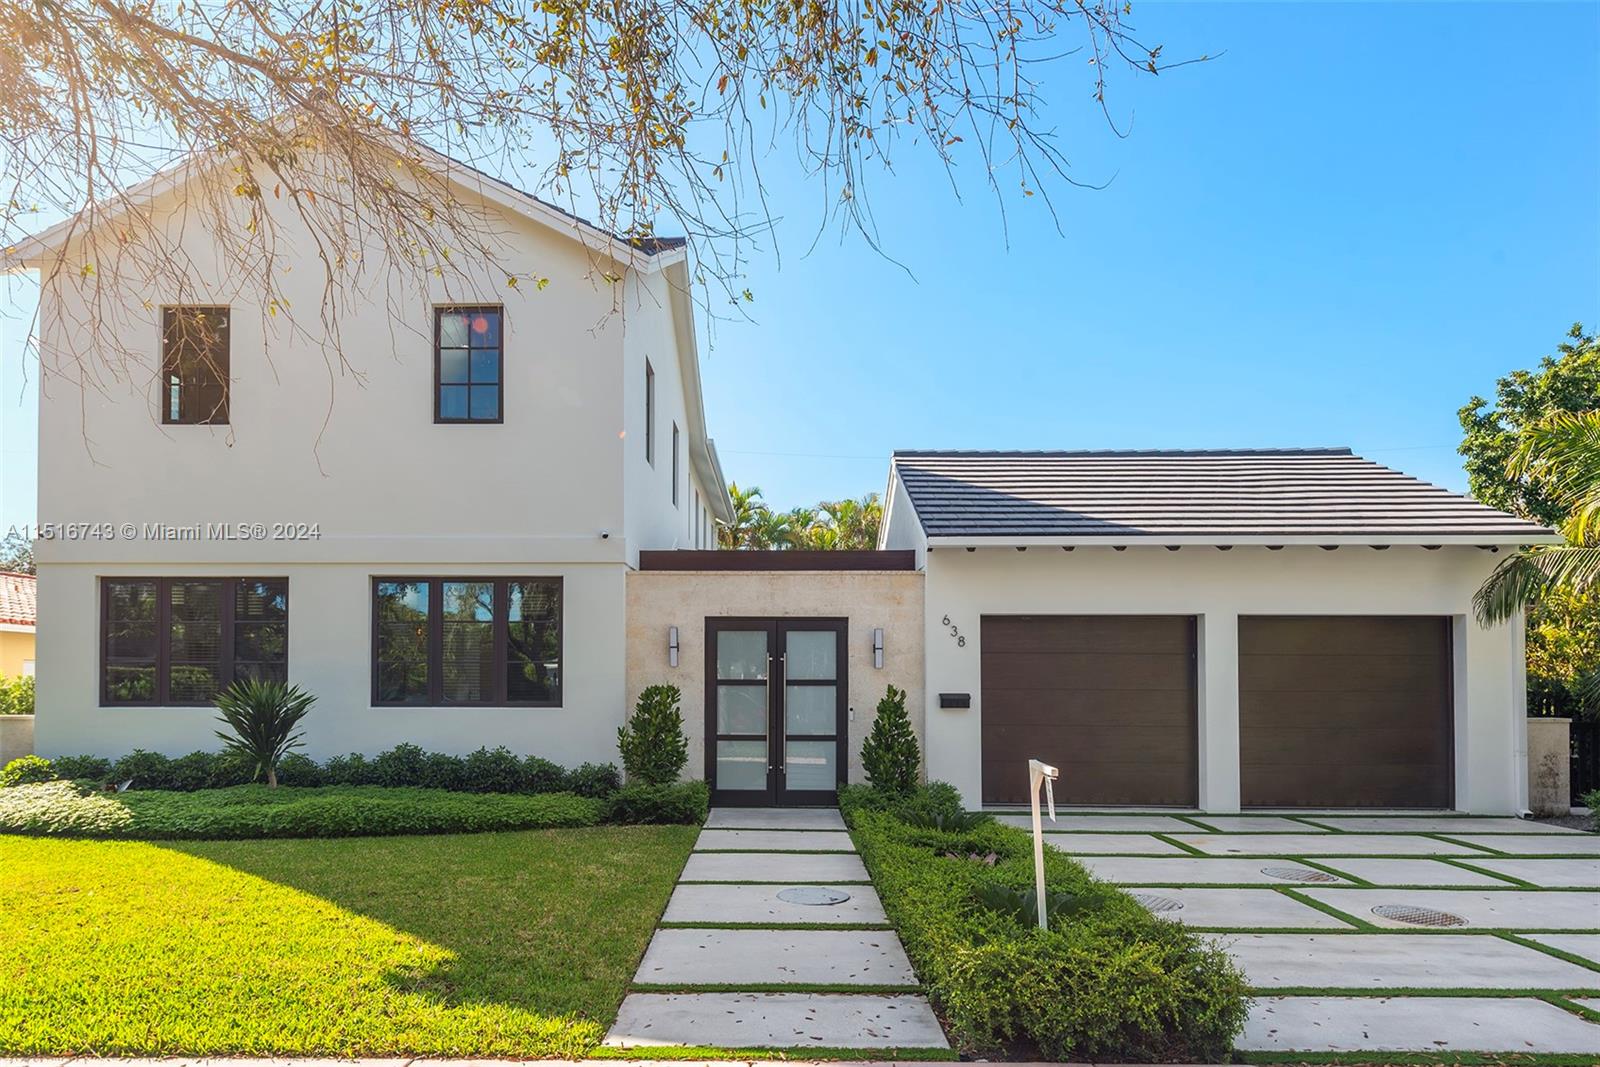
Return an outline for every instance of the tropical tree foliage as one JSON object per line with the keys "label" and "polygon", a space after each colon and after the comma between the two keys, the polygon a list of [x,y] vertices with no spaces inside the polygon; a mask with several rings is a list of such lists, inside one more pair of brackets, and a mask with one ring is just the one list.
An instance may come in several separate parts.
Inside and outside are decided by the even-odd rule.
{"label": "tropical tree foliage", "polygon": [[719,529],[719,543],[723,548],[744,549],[862,550],[875,548],[882,519],[882,505],[877,494],[869,494],[860,498],[821,502],[811,507],[797,507],[785,512],[774,511],[765,502],[758,487],[742,488],[735,483],[728,486],[734,507],[734,522]]}
{"label": "tropical tree foliage", "polygon": [[21,534],[14,531],[7,534],[0,542],[0,571],[25,574],[36,574],[32,543],[24,538]]}
{"label": "tropical tree foliage", "polygon": [[1566,551],[1567,547],[1584,548],[1592,521],[1575,518],[1585,495],[1581,462],[1570,462],[1574,446],[1581,447],[1582,431],[1574,432],[1571,423],[1600,408],[1600,344],[1577,323],[1562,343],[1533,370],[1517,370],[1498,380],[1494,404],[1476,396],[1459,411],[1464,437],[1460,449],[1473,494],[1485,503],[1563,530],[1571,543],[1559,550],[1541,549],[1509,557],[1478,595],[1479,616],[1487,623],[1507,618],[1520,608],[1527,615],[1527,655],[1530,709],[1567,712],[1594,702],[1595,678],[1600,677],[1600,596],[1578,590],[1563,574],[1583,557]]}

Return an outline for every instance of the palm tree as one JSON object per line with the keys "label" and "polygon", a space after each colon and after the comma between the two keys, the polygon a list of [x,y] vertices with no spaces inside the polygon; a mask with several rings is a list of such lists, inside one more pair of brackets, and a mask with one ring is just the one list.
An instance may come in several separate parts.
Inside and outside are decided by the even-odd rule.
{"label": "palm tree", "polygon": [[875,549],[883,514],[881,501],[875,492],[858,499],[848,499],[820,504],[818,509],[837,533],[831,548],[856,550]]}
{"label": "palm tree", "polygon": [[1487,626],[1512,618],[1518,611],[1535,606],[1546,596],[1558,590],[1582,594],[1600,582],[1600,411],[1553,413],[1529,430],[1507,466],[1513,477],[1525,477],[1539,483],[1569,514],[1560,527],[1567,544],[1529,547],[1509,557],[1498,566],[1474,596],[1474,608],[1479,620]]}
{"label": "palm tree", "polygon": [[743,549],[768,547],[761,542],[766,521],[770,516],[770,510],[762,499],[760,488],[753,486],[743,490],[737,483],[729,483],[729,493],[733,510],[733,521],[718,528],[718,540],[721,547],[727,549]]}

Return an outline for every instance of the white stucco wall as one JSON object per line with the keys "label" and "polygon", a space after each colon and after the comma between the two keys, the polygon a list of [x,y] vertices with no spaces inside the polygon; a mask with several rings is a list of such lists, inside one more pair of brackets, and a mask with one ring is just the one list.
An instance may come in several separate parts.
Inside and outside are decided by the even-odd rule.
{"label": "white stucco wall", "polygon": [[[1454,620],[1455,690],[1455,780],[1459,810],[1510,815],[1525,806],[1525,783],[1518,767],[1522,721],[1517,696],[1525,682],[1515,626],[1483,630],[1471,617],[1470,596],[1501,557],[1473,547],[1449,546],[1433,551],[1399,545],[1384,552],[1354,545],[1330,552],[1316,547],[1238,547],[1226,552],[1200,545],[1173,552],[1160,547],[1080,547],[1071,552],[1040,545],[1022,553],[1010,547],[983,548],[933,547],[926,557],[928,775],[956,784],[970,806],[980,804],[982,695],[980,619],[987,614],[1178,614],[1198,616],[1199,674],[1200,807],[1223,813],[1239,809],[1238,616],[1257,614],[1398,614],[1451,616]],[[973,706],[966,711],[937,708],[939,692],[970,692]],[[968,639],[963,647],[949,633],[953,625]]]}
{"label": "white stucco wall", "polygon": [[[388,565],[296,564],[256,560],[204,566],[118,565],[115,574],[289,577],[289,669],[291,681],[319,697],[315,709],[305,722],[306,753],[316,758],[350,752],[373,754],[406,741],[430,750],[459,753],[502,744],[519,754],[537,754],[566,765],[616,760],[615,731],[624,719],[624,565],[617,563],[477,563],[466,569],[459,559]],[[465,569],[475,576],[558,576],[563,578],[563,694],[560,708],[374,707],[371,700],[371,576],[461,574]],[[45,756],[85,753],[115,757],[137,748],[177,755],[198,749],[215,750],[215,710],[205,707],[98,707],[98,576],[105,568],[94,565],[55,565],[41,576],[41,594],[76,609],[42,615],[39,670],[41,695],[49,698],[37,716],[35,746]]]}
{"label": "white stucco wall", "polygon": [[[451,752],[501,744],[568,763],[612,759],[624,702],[624,573],[640,549],[683,547],[693,498],[687,481],[675,510],[666,481],[630,488],[628,419],[642,416],[642,359],[649,350],[658,375],[658,471],[668,477],[672,420],[690,437],[672,304],[635,297],[653,286],[568,233],[495,206],[486,224],[502,248],[496,269],[440,279],[370,261],[343,280],[350,287],[337,337],[320,328],[323,273],[297,220],[280,211],[280,247],[309,257],[283,278],[299,332],[229,271],[210,236],[185,209],[182,190],[154,202],[155,218],[177,236],[193,267],[186,281],[128,279],[122,299],[96,298],[73,261],[42,289],[39,522],[96,524],[113,535],[44,541],[38,545],[41,629],[38,669],[39,747],[46,754],[216,748],[206,709],[98,708],[98,577],[115,575],[289,577],[290,679],[320,697],[306,734],[312,754],[381,750],[403,740]],[[372,709],[370,702],[370,577],[395,574],[564,576],[564,705],[561,709]],[[161,307],[175,302],[231,305],[229,424],[164,426],[160,420]],[[503,424],[434,424],[434,307],[497,302],[504,306]],[[316,526],[316,537],[267,541],[153,540],[145,526],[223,523]],[[515,289],[504,285],[507,272],[525,276]]]}
{"label": "white stucco wall", "polygon": [[[907,710],[920,739],[923,735],[923,574],[915,571],[790,572],[695,572],[643,571],[628,574],[627,698],[630,706],[644,688],[654,684],[675,684],[682,694],[681,710],[690,747],[687,777],[703,778],[705,750],[705,621],[714,617],[844,618],[848,621],[849,782],[864,781],[859,750],[876,716],[876,705],[889,684],[907,690]],[[881,627],[885,632],[884,667],[873,668],[872,630]],[[677,668],[669,667],[667,647],[670,626],[679,627],[680,654]]]}

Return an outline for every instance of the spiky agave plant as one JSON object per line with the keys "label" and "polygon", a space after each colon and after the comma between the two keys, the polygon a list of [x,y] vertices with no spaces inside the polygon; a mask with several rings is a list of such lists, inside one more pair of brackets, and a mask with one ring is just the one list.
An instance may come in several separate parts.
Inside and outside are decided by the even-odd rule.
{"label": "spiky agave plant", "polygon": [[277,766],[286,754],[302,745],[302,735],[294,729],[309,712],[316,699],[298,688],[278,681],[265,681],[251,678],[237,681],[214,700],[219,712],[218,720],[231,729],[232,733],[216,732],[227,750],[253,763],[256,777],[265,776],[269,787],[277,788]]}

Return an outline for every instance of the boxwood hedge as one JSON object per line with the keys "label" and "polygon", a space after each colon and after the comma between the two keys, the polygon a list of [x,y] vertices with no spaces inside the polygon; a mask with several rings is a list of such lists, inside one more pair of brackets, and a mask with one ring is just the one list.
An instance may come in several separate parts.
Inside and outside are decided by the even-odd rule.
{"label": "boxwood hedge", "polygon": [[1046,851],[1046,880],[1049,891],[1074,897],[1075,909],[1046,932],[984,902],[1001,895],[983,888],[995,884],[1029,890],[1033,884],[1032,844],[1028,833],[984,819],[962,819],[958,796],[947,786],[925,787],[906,802],[889,799],[866,786],[841,789],[841,808],[882,901],[930,997],[962,1052],[996,1058],[1128,1062],[1223,1062],[1244,1022],[1248,1004],[1244,978],[1223,951],[1177,924],[1155,918],[1126,894],[1097,880],[1061,852]]}

